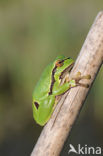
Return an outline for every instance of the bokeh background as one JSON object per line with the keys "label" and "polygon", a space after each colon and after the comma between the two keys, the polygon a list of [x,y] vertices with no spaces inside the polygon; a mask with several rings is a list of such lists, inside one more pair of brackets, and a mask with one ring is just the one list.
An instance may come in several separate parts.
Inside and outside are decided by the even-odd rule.
{"label": "bokeh background", "polygon": [[[57,56],[63,54],[68,57],[69,56],[75,60],[79,52],[87,34],[92,24],[95,17],[100,10],[103,10],[103,0],[85,0],[87,1],[80,0],[76,1],[72,0],[59,0],[55,1],[41,0],[8,0],[0,0],[0,156],[29,156],[40,134],[42,127],[38,126],[33,119],[32,114],[32,93],[35,85],[41,74],[41,73],[45,66]],[[70,137],[66,142],[64,147],[61,153],[61,156],[68,156],[69,145],[71,142],[76,148],[78,144],[92,146],[99,146],[103,147],[103,81],[103,67],[102,67],[95,81],[83,108],[77,121],[72,130]]]}

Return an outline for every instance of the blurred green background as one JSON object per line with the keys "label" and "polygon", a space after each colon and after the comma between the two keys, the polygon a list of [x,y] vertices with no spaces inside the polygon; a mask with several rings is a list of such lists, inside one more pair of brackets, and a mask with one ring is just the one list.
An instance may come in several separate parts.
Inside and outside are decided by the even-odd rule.
{"label": "blurred green background", "polygon": [[[57,56],[63,54],[68,57],[69,56],[75,60],[81,48],[87,34],[93,22],[95,17],[100,10],[103,10],[103,0],[90,0],[92,1],[87,0],[83,1],[84,0],[67,0],[52,1],[44,0],[14,0],[0,0],[0,156],[19,156],[29,156],[41,132],[42,128],[35,123],[32,116],[32,93],[35,85],[41,74],[41,73],[45,66]],[[64,147],[61,153],[62,156],[67,156],[69,148],[69,142],[76,146],[81,142],[81,145],[88,144],[88,146],[103,146],[103,87],[102,83],[103,77],[103,67],[102,67],[95,81],[83,108],[77,121],[71,133],[70,138],[66,142]]]}

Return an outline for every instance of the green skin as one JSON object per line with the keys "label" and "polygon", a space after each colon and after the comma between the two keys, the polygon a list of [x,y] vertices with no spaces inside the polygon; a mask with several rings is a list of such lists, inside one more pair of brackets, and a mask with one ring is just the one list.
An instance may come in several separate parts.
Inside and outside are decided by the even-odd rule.
{"label": "green skin", "polygon": [[[71,87],[75,87],[76,86],[76,82],[73,79],[67,82],[63,82],[65,83],[61,84],[62,79],[60,77],[63,72],[64,71],[68,68],[72,66],[74,62],[71,58],[66,58],[63,56],[58,56],[54,61],[47,66],[41,76],[41,77],[36,86],[33,93],[33,101],[32,105],[33,111],[33,116],[35,120],[38,124],[42,126],[45,125],[51,116],[53,112],[57,102],[56,101],[56,97],[64,93],[70,89]],[[62,62],[60,63],[59,61],[60,66],[56,66],[56,64],[58,61],[58,60]]]}

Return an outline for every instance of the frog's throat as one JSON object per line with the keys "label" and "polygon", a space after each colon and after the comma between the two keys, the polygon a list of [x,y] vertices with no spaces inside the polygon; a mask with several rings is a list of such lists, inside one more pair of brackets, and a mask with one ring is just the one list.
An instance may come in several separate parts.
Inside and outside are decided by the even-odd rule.
{"label": "frog's throat", "polygon": [[61,71],[61,76],[60,74],[59,79],[62,79],[64,74],[67,72],[70,72],[74,65],[74,63],[73,63],[68,67],[62,72]]}

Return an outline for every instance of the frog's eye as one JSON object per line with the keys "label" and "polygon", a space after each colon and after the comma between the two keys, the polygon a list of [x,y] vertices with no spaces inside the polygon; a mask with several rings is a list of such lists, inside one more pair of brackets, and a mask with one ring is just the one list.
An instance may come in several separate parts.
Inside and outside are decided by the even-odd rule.
{"label": "frog's eye", "polygon": [[34,102],[35,107],[38,109],[39,105],[37,102]]}
{"label": "frog's eye", "polygon": [[63,62],[65,61],[61,60],[57,60],[56,63],[56,67],[60,67],[63,66]]}

